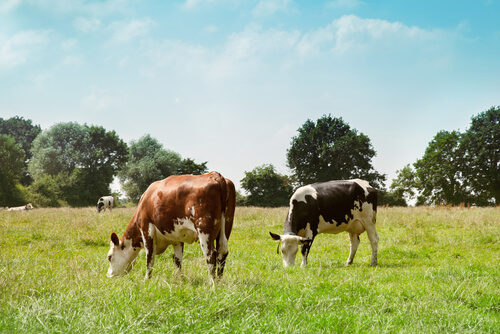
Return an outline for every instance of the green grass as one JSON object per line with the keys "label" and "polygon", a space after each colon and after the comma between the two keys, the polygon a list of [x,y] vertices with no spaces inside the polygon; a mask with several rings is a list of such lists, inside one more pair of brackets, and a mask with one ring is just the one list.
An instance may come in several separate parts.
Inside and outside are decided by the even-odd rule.
{"label": "green grass", "polygon": [[0,332],[15,333],[269,333],[479,333],[500,332],[500,208],[471,209],[447,208],[382,208],[378,212],[379,254],[379,267],[369,267],[371,250],[365,233],[361,237],[361,243],[353,265],[349,267],[344,266],[349,250],[348,234],[318,236],[311,249],[308,268],[282,269],[281,256],[276,254],[276,246],[267,231],[282,232],[286,209],[237,208],[234,228],[229,243],[230,252],[224,278],[214,285],[210,282],[199,244],[186,245],[182,275],[174,271],[171,248],[156,259],[152,279],[145,281],[145,255],[141,255],[130,275],[114,279],[106,278],[109,237],[112,231],[122,234],[135,209],[116,209],[112,212],[97,214],[93,208],[65,209],[37,209],[27,212],[0,212]]}

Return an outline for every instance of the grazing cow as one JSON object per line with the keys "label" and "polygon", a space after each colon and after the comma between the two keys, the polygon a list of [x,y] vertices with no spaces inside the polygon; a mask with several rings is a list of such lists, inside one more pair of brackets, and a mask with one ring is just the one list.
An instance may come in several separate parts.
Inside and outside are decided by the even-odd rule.
{"label": "grazing cow", "polygon": [[13,207],[7,208],[7,211],[25,211],[33,209],[33,207],[31,203],[29,203],[26,205],[17,207]]}
{"label": "grazing cow", "polygon": [[151,277],[155,256],[164,252],[169,245],[173,245],[174,250],[173,261],[177,268],[181,269],[184,243],[192,243],[199,240],[200,245],[205,256],[209,273],[213,279],[217,270],[218,277],[222,277],[228,250],[228,240],[232,229],[236,199],[234,183],[215,172],[202,175],[185,175],[171,176],[163,180],[152,183],[142,196],[135,213],[120,240],[115,233],[111,234],[111,248],[108,254],[110,264],[107,276],[111,277],[121,275],[128,272],[131,268],[141,249],[145,247],[147,267],[146,278]]}
{"label": "grazing cow", "polygon": [[278,235],[270,232],[272,239],[281,242],[282,257],[284,267],[294,266],[298,245],[302,244],[302,267],[307,266],[307,257],[315,237],[321,233],[330,233],[335,234],[348,231],[351,245],[350,252],[346,265],[352,264],[355,255],[360,241],[358,236],[366,230],[372,249],[371,266],[377,265],[378,236],[376,230],[377,192],[367,181],[357,179],[346,181],[332,181],[307,185],[298,189],[291,197],[289,212],[285,222],[283,235]]}
{"label": "grazing cow", "polygon": [[112,197],[114,196],[102,196],[98,201],[97,206],[97,210],[100,214],[101,210],[106,211],[106,208],[109,208],[110,211],[112,211],[114,198]]}

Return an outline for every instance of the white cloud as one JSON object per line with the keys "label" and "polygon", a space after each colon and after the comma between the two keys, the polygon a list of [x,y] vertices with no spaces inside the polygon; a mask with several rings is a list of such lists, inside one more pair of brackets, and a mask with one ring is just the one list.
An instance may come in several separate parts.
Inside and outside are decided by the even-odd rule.
{"label": "white cloud", "polygon": [[358,8],[363,2],[359,0],[332,0],[334,1],[329,1],[326,5],[327,8],[342,8],[351,9]]}
{"label": "white cloud", "polygon": [[216,1],[214,0],[186,0],[183,5],[182,7],[188,10],[190,10],[194,9],[198,7],[203,3],[210,3]]}
{"label": "white cloud", "polygon": [[209,33],[209,34],[216,33],[218,31],[218,27],[215,25],[211,24],[209,25],[204,28],[204,32]]}
{"label": "white cloud", "polygon": [[42,46],[46,45],[50,39],[50,31],[21,31],[10,37],[0,35],[0,64],[9,67],[14,67],[26,63],[30,58],[34,57],[35,52]]}
{"label": "white cloud", "polygon": [[412,44],[439,40],[444,36],[438,31],[430,31],[417,27],[410,27],[398,22],[390,22],[385,20],[375,19],[365,19],[352,15],[346,15],[334,21],[324,28],[305,34],[298,45],[298,51],[301,56],[305,56],[310,53],[329,51],[337,53],[343,53],[350,50],[365,50],[370,47],[389,47],[396,48],[402,45],[408,46]]}
{"label": "white cloud", "polygon": [[78,40],[73,38],[69,38],[71,39],[67,39],[61,42],[61,48],[65,51],[70,51],[77,47],[78,45]]}
{"label": "white cloud", "polygon": [[275,14],[279,12],[283,12],[288,14],[297,12],[293,5],[294,5],[293,1],[289,0],[261,0],[253,10],[252,13],[256,16],[262,17],[263,16],[270,16]]}
{"label": "white cloud", "polygon": [[124,21],[118,21],[111,24],[110,28],[113,32],[113,40],[116,42],[123,43],[128,42],[138,37],[146,35],[149,31],[151,27],[155,24],[155,21],[149,18],[145,18],[141,20],[135,19],[126,22]]}
{"label": "white cloud", "polygon": [[84,62],[82,56],[68,55],[63,58],[62,63],[63,65],[71,67],[71,68],[78,67],[82,66]]}
{"label": "white cloud", "polygon": [[73,25],[77,30],[82,32],[85,33],[91,33],[96,32],[100,30],[102,26],[102,23],[100,19],[95,17],[77,17],[73,23]]}
{"label": "white cloud", "polygon": [[[255,24],[250,24],[242,31],[229,35],[223,44],[209,47],[173,40],[150,40],[141,46],[144,53],[149,59],[143,62],[142,74],[150,76],[165,75],[162,69],[173,73],[193,75],[198,79],[215,82],[232,78],[243,78],[242,75],[253,76],[271,71],[277,74],[276,70],[289,71],[297,64],[321,57],[326,60],[334,53],[339,60],[348,58],[354,55],[375,55],[379,52],[391,54],[386,59],[414,53],[417,58],[427,49],[432,61],[443,56],[441,43],[448,36],[439,31],[433,31],[407,26],[401,23],[375,19],[365,19],[352,15],[345,15],[318,29],[304,33],[297,30],[265,29]],[[403,57],[404,62],[411,61]]]}
{"label": "white cloud", "polygon": [[0,13],[7,13],[11,11],[18,6],[21,2],[21,0],[4,0],[0,1]]}
{"label": "white cloud", "polygon": [[92,87],[90,94],[83,98],[81,104],[83,108],[87,111],[102,111],[108,109],[113,106],[116,105],[117,101],[116,99],[108,95],[107,91],[96,87]]}
{"label": "white cloud", "polygon": [[135,13],[132,7],[138,2],[135,0],[112,0],[98,1],[76,0],[20,0],[35,8],[45,11],[48,10],[54,13],[65,15],[69,15],[89,17],[104,17],[109,15],[113,15],[118,13],[127,15]]}

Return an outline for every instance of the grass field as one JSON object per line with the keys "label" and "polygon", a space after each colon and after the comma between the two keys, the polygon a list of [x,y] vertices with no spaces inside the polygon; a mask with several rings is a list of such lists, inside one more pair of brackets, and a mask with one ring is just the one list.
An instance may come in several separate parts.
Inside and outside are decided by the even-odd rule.
{"label": "grass field", "polygon": [[94,208],[64,209],[37,209],[26,212],[0,212],[0,333],[260,333],[489,333],[500,332],[500,208],[469,209],[461,208],[383,208],[378,211],[379,266],[369,267],[371,250],[365,233],[361,237],[361,243],[353,265],[347,268],[344,264],[349,252],[348,234],[318,236],[311,249],[308,268],[294,267],[284,271],[280,255],[276,253],[277,244],[269,237],[268,231],[282,233],[286,209],[237,208],[234,228],[229,243],[230,252],[224,278],[214,285],[210,282],[199,244],[186,245],[182,275],[175,273],[172,261],[172,247],[156,259],[152,280],[145,280],[145,257],[142,253],[130,275],[114,279],[106,278],[109,237],[113,231],[121,236],[135,209],[117,209],[97,215]]}

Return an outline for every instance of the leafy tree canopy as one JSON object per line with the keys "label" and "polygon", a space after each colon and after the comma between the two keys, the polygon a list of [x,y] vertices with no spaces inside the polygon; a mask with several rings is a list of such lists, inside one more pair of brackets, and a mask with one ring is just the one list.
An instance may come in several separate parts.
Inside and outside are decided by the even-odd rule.
{"label": "leafy tree canopy", "polygon": [[176,175],[182,166],[182,157],[176,152],[164,149],[162,144],[148,134],[136,141],[132,141],[129,146],[128,162],[120,172],[119,177],[123,187],[132,201],[137,202],[144,191],[148,188],[151,183],[165,178],[171,175]]}
{"label": "leafy tree canopy", "polygon": [[457,205],[464,203],[482,206],[500,203],[500,107],[494,107],[472,118],[471,126],[464,133],[443,131],[438,132],[428,146],[423,157],[415,162],[413,170],[409,165],[398,172],[398,178],[394,180],[391,189],[404,193],[406,197],[417,197],[417,205],[426,204],[448,204]]}
{"label": "leafy tree canopy", "polygon": [[6,120],[0,117],[0,134],[8,135],[14,138],[15,142],[20,145],[24,152],[24,168],[20,172],[20,182],[24,185],[29,185],[33,181],[27,170],[28,163],[32,156],[31,148],[33,142],[41,131],[40,125],[33,125],[31,120],[26,120],[22,117],[16,116]]}
{"label": "leafy tree canopy", "polygon": [[0,206],[13,206],[22,204],[22,196],[16,186],[17,186],[20,172],[23,168],[23,163],[25,155],[20,145],[16,144],[15,139],[9,135],[0,134],[0,155],[1,159],[0,178]]}
{"label": "leafy tree canopy", "polygon": [[287,153],[288,166],[293,172],[299,183],[304,184],[340,179],[347,179],[360,178],[371,182],[375,187],[382,188],[386,176],[375,171],[371,162],[376,153],[372,146],[369,138],[351,127],[340,118],[325,115],[316,122],[308,120],[298,130],[299,134],[292,138],[291,146]]}
{"label": "leafy tree canopy", "polygon": [[247,198],[246,204],[252,206],[271,207],[288,206],[290,197],[293,191],[293,188],[289,177],[277,173],[273,165],[264,165],[255,168],[250,172],[245,172],[245,177],[240,181],[242,188],[246,190],[249,194]]}
{"label": "leafy tree canopy", "polygon": [[461,134],[456,131],[439,131],[429,144],[423,157],[417,161],[414,165],[416,169],[416,177],[423,192],[422,194],[428,204],[451,204],[456,205],[470,200],[468,194],[465,180],[463,179],[460,167],[461,161],[463,155],[461,151],[460,142]]}
{"label": "leafy tree canopy", "polygon": [[462,150],[464,158],[463,172],[480,204],[486,204],[493,198],[496,205],[500,205],[500,107],[496,106],[489,109],[473,117],[470,128],[464,134],[462,140]]}
{"label": "leafy tree canopy", "polygon": [[75,206],[94,205],[98,198],[110,193],[109,186],[113,180],[114,176],[125,162],[127,157],[127,145],[118,137],[114,131],[108,132],[103,127],[82,125],[74,122],[68,123],[59,123],[44,131],[36,138],[33,144],[33,157],[29,164],[29,169],[36,182],[47,175],[63,181],[59,184],[62,194],[62,199],[71,205]]}
{"label": "leafy tree canopy", "polygon": [[207,163],[208,162],[205,162],[198,164],[192,159],[188,158],[184,158],[186,159],[183,159],[179,168],[178,173],[180,175],[185,174],[200,175],[208,172]]}

